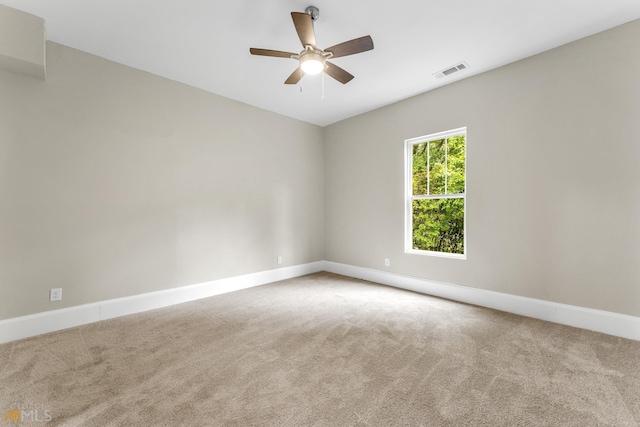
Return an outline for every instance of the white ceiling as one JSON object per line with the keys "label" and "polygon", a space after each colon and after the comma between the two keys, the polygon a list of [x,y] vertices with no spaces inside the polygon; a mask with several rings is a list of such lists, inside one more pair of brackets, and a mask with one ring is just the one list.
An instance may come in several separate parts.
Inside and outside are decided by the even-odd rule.
{"label": "white ceiling", "polygon": [[[284,115],[322,126],[359,114],[506,64],[636,19],[640,19],[640,0],[400,0],[388,1],[352,0],[235,0],[0,0],[2,4],[45,18],[49,40]],[[321,99],[321,76],[305,76],[299,85],[283,85],[284,81],[297,66],[296,60],[249,55],[250,47],[298,52],[302,49],[290,16],[291,11],[303,12],[311,3],[320,9],[320,18],[315,23],[317,46],[323,48],[368,34],[374,39],[375,50],[334,60],[334,63],[355,75],[355,79],[344,86],[325,75],[325,101]],[[465,60],[471,68],[438,80],[432,74]]]}

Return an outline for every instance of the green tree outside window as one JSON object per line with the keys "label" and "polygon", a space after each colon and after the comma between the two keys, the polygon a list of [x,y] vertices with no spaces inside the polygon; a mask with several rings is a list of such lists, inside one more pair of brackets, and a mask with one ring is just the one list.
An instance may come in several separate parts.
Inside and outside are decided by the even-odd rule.
{"label": "green tree outside window", "polygon": [[466,132],[459,134],[431,140],[426,137],[424,141],[411,144],[411,223],[412,249],[416,250],[457,254],[464,254],[465,208],[465,166]]}

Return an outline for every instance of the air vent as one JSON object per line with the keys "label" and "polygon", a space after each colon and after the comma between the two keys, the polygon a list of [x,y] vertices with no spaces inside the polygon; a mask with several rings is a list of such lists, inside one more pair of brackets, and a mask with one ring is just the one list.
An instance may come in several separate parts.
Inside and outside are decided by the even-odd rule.
{"label": "air vent", "polygon": [[448,76],[462,70],[469,68],[468,64],[465,62],[463,62],[456,65],[448,67],[445,69],[434,74],[435,78],[441,78],[447,76]]}

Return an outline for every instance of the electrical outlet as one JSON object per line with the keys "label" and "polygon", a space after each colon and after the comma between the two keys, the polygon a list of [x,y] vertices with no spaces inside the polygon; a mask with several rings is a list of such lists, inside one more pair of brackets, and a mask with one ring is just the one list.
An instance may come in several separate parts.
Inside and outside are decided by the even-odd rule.
{"label": "electrical outlet", "polygon": [[282,256],[278,256],[277,259],[277,264],[282,264],[283,262],[283,258]]}
{"label": "electrical outlet", "polygon": [[59,301],[62,300],[62,288],[55,288],[50,290],[50,300],[51,302],[55,301]]}
{"label": "electrical outlet", "polygon": [[385,258],[384,261],[384,265],[386,266],[390,266],[390,260],[389,258]]}

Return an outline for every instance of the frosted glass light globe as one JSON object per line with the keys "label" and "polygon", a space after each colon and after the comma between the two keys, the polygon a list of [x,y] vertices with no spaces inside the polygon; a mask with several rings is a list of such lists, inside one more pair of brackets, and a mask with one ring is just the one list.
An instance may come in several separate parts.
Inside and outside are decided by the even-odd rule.
{"label": "frosted glass light globe", "polygon": [[305,74],[313,75],[318,74],[323,71],[324,67],[324,63],[322,55],[318,54],[314,52],[310,52],[302,56],[301,60],[301,67]]}

